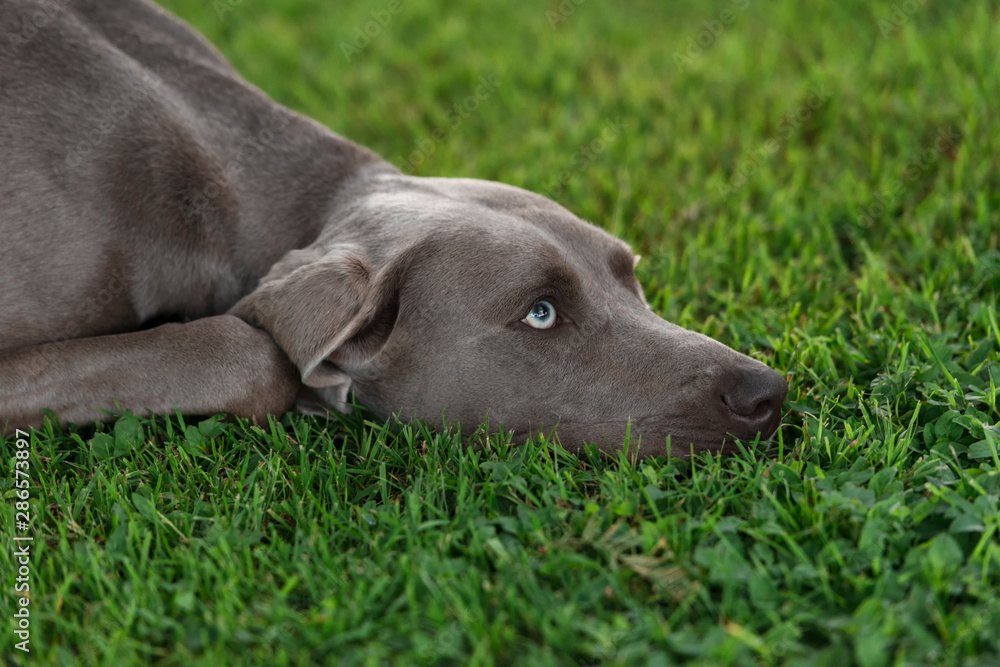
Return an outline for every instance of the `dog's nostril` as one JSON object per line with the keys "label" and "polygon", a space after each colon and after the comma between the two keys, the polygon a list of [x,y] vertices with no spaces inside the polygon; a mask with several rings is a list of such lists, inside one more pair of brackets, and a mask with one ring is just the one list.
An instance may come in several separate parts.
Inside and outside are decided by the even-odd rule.
{"label": "dog's nostril", "polygon": [[730,412],[751,428],[762,427],[772,421],[776,413],[780,412],[781,405],[787,393],[787,383],[781,375],[767,368],[740,371],[736,381],[721,395],[723,403]]}
{"label": "dog's nostril", "polygon": [[758,404],[753,412],[748,416],[751,420],[768,416],[773,413],[772,405],[772,401],[768,400],[764,400]]}

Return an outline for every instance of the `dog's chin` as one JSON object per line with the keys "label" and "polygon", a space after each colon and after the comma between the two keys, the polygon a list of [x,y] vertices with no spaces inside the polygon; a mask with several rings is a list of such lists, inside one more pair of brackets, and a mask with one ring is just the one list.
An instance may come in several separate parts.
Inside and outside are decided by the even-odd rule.
{"label": "dog's chin", "polygon": [[[632,458],[666,457],[690,459],[704,453],[719,455],[733,455],[741,452],[741,447],[733,437],[728,434],[699,431],[687,434],[680,432],[664,435],[630,427],[626,424],[614,423],[561,423],[553,427],[543,427],[514,430],[511,437],[512,444],[521,445],[534,438],[542,436],[558,442],[566,450],[576,453],[583,452],[591,444],[603,453],[614,457],[624,450]],[[775,431],[776,427],[769,434],[760,434],[757,446],[762,446]],[[755,447],[751,441],[741,441],[743,449]]]}
{"label": "dog's chin", "polygon": [[[559,443],[566,451],[581,454],[590,446],[595,446],[598,451],[610,457],[616,457],[624,449],[631,459],[658,457],[668,457],[687,460],[705,453],[725,456],[739,454],[742,449],[764,448],[780,427],[780,416],[767,433],[761,433],[755,444],[753,440],[742,440],[742,447],[733,436],[713,429],[704,429],[686,433],[676,429],[669,435],[662,435],[664,428],[633,427],[627,422],[570,423],[562,422],[553,427],[542,426],[508,429],[501,423],[486,421],[485,428],[479,427],[462,435],[463,444],[474,449],[484,446],[483,435],[509,434],[511,444],[519,446],[540,436]],[[303,386],[298,396],[296,406],[302,413],[330,418],[332,412],[352,413],[350,406],[332,405],[314,390]],[[398,414],[383,417],[404,421],[404,417]],[[438,420],[436,427],[449,427]]]}

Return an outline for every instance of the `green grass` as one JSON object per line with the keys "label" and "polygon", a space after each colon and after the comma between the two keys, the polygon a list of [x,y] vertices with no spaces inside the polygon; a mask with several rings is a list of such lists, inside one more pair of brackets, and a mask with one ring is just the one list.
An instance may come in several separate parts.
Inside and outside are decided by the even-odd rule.
{"label": "green grass", "polygon": [[[474,176],[549,192],[571,210],[628,240],[645,258],[638,270],[654,310],[681,325],[707,333],[786,372],[791,384],[780,441],[730,457],[630,462],[569,455],[550,442],[463,452],[455,434],[373,423],[364,415],[327,423],[291,414],[269,424],[126,418],[111,427],[37,431],[32,436],[32,655],[19,655],[8,632],[0,652],[25,664],[551,664],[996,665],[1000,659],[1000,315],[1000,168],[998,9],[993,3],[897,2],[894,27],[892,3],[706,2],[562,3],[574,11],[559,17],[559,4],[409,1],[349,63],[340,44],[389,2],[344,6],[319,0],[245,0],[219,15],[220,2],[173,0],[163,3],[205,33],[248,79],[277,99],[402,165],[421,144],[429,148],[406,168],[419,175]],[[447,114],[491,74],[500,85],[454,128]],[[12,476],[0,480],[4,534],[14,532]],[[600,150],[585,147],[617,120],[625,127]],[[16,597],[3,595],[0,612],[9,628]],[[0,447],[5,472],[13,469],[14,441]],[[0,568],[13,572],[12,549],[3,548]],[[449,128],[444,141],[426,143],[436,127]],[[953,137],[934,148],[940,129]]]}

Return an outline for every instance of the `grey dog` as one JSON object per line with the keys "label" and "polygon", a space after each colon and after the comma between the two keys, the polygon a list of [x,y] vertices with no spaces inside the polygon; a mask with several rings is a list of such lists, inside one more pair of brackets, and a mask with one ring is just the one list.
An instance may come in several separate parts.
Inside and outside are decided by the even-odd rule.
{"label": "grey dog", "polygon": [[434,425],[487,423],[520,439],[552,428],[571,451],[590,441],[612,452],[630,435],[647,456],[731,448],[733,439],[769,438],[779,424],[787,385],[780,373],[705,336],[668,323],[650,310],[635,276],[630,247],[544,197],[504,184],[476,180],[406,176],[373,153],[272,101],[244,81],[215,49],[184,24],[146,0],[3,0],[0,11],[0,430],[39,425],[47,408],[65,422],[108,420],[115,409],[139,413],[232,414],[258,419],[293,409],[346,409],[350,396],[382,418],[423,419]]}

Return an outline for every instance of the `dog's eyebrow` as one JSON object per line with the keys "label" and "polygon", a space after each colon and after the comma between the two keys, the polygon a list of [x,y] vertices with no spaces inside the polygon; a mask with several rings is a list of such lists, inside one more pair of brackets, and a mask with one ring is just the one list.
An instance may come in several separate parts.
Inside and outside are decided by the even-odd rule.
{"label": "dog's eyebrow", "polygon": [[571,299],[576,295],[580,288],[580,280],[576,272],[567,264],[561,261],[559,261],[545,267],[540,284],[553,291],[565,299]]}
{"label": "dog's eyebrow", "polygon": [[570,265],[560,258],[553,257],[550,261],[546,262],[543,268],[522,273],[516,283],[518,288],[505,291],[496,304],[505,315],[522,307],[532,299],[546,296],[558,299],[565,304],[576,300],[580,293],[580,279]]}

